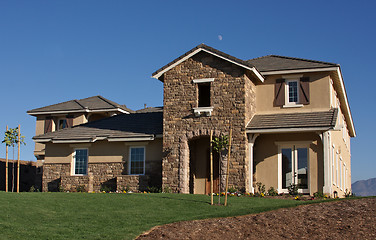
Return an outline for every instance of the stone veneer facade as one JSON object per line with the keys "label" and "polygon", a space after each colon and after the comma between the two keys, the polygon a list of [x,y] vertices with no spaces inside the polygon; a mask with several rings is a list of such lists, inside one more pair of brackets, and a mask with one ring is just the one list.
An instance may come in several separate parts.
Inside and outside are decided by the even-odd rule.
{"label": "stone veneer facade", "polygon": [[[255,85],[249,78],[244,69],[236,65],[204,52],[200,52],[164,73],[163,79],[164,83],[164,109],[163,132],[163,147],[164,157],[162,161],[162,182],[163,188],[168,187],[177,192],[190,193],[189,185],[190,174],[189,159],[189,141],[197,137],[210,135],[210,131],[214,130],[214,137],[223,134],[228,134],[231,124],[232,132],[232,146],[229,185],[242,190],[248,190],[247,181],[248,164],[246,125],[255,112]],[[214,82],[211,82],[211,105],[214,109],[211,116],[205,116],[195,117],[192,109],[198,106],[198,95],[197,84],[193,83],[193,79],[202,79],[204,78],[214,78]],[[220,165],[225,166],[226,156]],[[224,178],[220,180],[223,186]]]}
{"label": "stone veneer facade", "polygon": [[71,175],[71,164],[58,163],[48,164],[44,164],[43,171],[42,191],[59,191],[59,186],[66,191],[76,191],[78,186],[84,186],[86,191],[100,191],[101,187],[106,186],[113,190],[121,191],[127,189],[133,191],[142,191],[146,190],[148,186],[160,186],[160,169],[155,162],[146,162],[145,167],[146,175],[126,175],[126,164],[122,163],[88,163],[88,175],[78,176]]}

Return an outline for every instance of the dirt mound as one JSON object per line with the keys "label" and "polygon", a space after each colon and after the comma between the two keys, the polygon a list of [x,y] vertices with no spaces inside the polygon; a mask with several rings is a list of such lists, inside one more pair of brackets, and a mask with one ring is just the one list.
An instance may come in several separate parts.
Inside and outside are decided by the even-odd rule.
{"label": "dirt mound", "polygon": [[174,223],[156,227],[147,233],[141,235],[136,239],[376,239],[376,198],[359,199],[345,200],[300,206],[295,208],[283,209],[257,214],[235,217],[190,221]]}

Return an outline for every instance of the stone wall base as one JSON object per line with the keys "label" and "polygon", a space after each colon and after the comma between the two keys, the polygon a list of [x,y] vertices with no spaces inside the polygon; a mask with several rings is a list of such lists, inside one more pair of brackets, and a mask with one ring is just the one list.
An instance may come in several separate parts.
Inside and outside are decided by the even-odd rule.
{"label": "stone wall base", "polygon": [[123,163],[89,163],[88,170],[88,175],[78,176],[71,175],[71,164],[44,164],[43,169],[42,191],[76,191],[80,188],[86,191],[93,191],[97,192],[103,190],[118,191],[129,190],[134,192],[147,190],[148,186],[157,186],[161,179],[155,179],[154,175],[124,175],[125,172]]}

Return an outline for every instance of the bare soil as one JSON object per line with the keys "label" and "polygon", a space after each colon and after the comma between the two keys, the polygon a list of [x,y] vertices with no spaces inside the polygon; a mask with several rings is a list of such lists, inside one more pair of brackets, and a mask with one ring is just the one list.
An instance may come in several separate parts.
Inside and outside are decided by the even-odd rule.
{"label": "bare soil", "polygon": [[146,233],[141,235],[136,239],[376,239],[376,198],[364,198],[327,202],[300,206],[293,208],[281,209],[263,213],[236,217],[179,222],[156,227]]}

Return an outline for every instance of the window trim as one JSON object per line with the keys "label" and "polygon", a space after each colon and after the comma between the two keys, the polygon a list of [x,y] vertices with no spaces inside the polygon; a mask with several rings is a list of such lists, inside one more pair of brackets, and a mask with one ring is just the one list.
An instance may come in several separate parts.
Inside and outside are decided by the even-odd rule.
{"label": "window trim", "polygon": [[[89,155],[89,149],[87,148],[80,147],[82,148],[74,148],[74,150],[72,154],[72,162],[71,175],[74,176],[87,176],[88,174]],[[86,159],[87,157],[86,166],[86,174],[76,174],[75,171],[76,160],[75,155],[76,157],[76,151],[79,150],[86,150],[87,152]]]}
{"label": "window trim", "polygon": [[[129,148],[129,152],[128,157],[129,155],[128,162],[128,175],[145,175],[145,168],[146,152],[146,146],[130,146]],[[130,150],[134,148],[142,148],[144,152],[143,161],[143,173],[141,174],[132,174],[131,171],[131,153],[132,151]]]}
{"label": "window trim", "polygon": [[[192,109],[195,116],[198,117],[202,115],[204,115],[210,117],[212,114],[214,108],[212,105],[212,84],[210,83],[214,82],[215,78],[205,78],[201,79],[195,79],[191,81],[196,85],[196,97],[197,107],[193,108]],[[209,88],[210,97],[209,95],[210,101],[210,102],[209,106],[207,106],[199,107],[199,84],[205,84],[205,83],[209,84],[210,90]]]}
{"label": "window trim", "polygon": [[[285,103],[283,106],[284,108],[293,107],[303,107],[303,104],[298,103],[300,102],[299,90],[300,82],[301,81],[297,78],[293,78],[289,79],[285,79]],[[289,102],[289,83],[292,82],[296,82],[297,86],[296,85],[297,97],[297,101],[295,102]]]}

